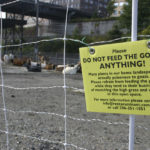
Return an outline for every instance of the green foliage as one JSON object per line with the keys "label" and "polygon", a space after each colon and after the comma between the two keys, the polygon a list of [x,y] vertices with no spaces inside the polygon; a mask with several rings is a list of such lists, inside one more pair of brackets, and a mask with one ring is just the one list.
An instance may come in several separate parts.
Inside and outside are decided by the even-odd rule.
{"label": "green foliage", "polygon": [[23,53],[25,54],[29,54],[33,52],[34,52],[34,45],[25,45],[27,46],[23,46]]}
{"label": "green foliage", "polygon": [[92,16],[93,20],[95,18],[99,18],[97,11],[95,11]]}
{"label": "green foliage", "polygon": [[67,41],[66,44],[66,52],[69,53],[78,53],[79,52],[79,48],[84,46],[86,46],[78,42],[71,41]]}
{"label": "green foliage", "polygon": [[[93,42],[106,40],[105,36],[88,36],[84,37],[80,35],[77,31],[77,29],[73,36],[67,37],[68,38],[79,40],[79,41],[83,41],[83,43],[81,42],[77,42],[69,40],[66,41],[66,52],[69,53],[77,53],[79,52],[79,48],[81,47],[85,47],[87,42],[88,45],[88,43],[92,43]],[[57,41],[43,42],[42,42],[38,44],[38,48],[40,52],[62,52],[63,54],[64,46],[64,41],[62,40],[55,40]],[[34,44],[30,45],[23,46],[23,53],[25,54],[34,53]]]}
{"label": "green foliage", "polygon": [[38,45],[40,51],[49,52],[62,52],[63,50],[63,41],[61,40],[57,40],[57,41],[43,42],[42,42],[39,44]]}
{"label": "green foliage", "polygon": [[114,4],[115,2],[115,0],[113,0],[109,1],[109,2],[106,9],[107,9],[107,16],[110,17],[114,11],[116,7]]}
{"label": "green foliage", "polygon": [[36,32],[36,27],[34,26],[32,27],[28,27],[24,28],[24,34],[25,36],[28,35],[26,36],[30,35],[34,36]]}
{"label": "green foliage", "polygon": [[148,27],[144,29],[141,33],[143,35],[150,35],[150,24]]}
{"label": "green foliage", "polygon": [[112,29],[113,30],[110,30],[107,34],[107,39],[109,40],[119,38],[121,37],[123,33],[121,32],[119,27],[117,26],[119,25],[114,25]]}
{"label": "green foliage", "polygon": [[109,17],[105,18],[84,18],[72,19],[70,22],[74,23],[79,22],[89,22],[102,21],[114,20],[118,20],[118,18],[116,17]]}
{"label": "green foliage", "polygon": [[[82,37],[80,32],[79,27],[76,27],[72,34],[72,37],[75,39],[81,39]],[[81,27],[80,26],[80,28],[81,28]]]}
{"label": "green foliage", "polygon": [[[143,30],[145,28],[150,24],[150,0],[139,0],[138,3],[138,30],[139,32]],[[132,8],[132,0],[127,0],[125,1],[129,4],[128,5],[124,5],[123,9],[123,13],[120,17],[120,24],[122,28],[124,28],[128,29],[128,32],[132,31],[131,30],[131,24]]]}

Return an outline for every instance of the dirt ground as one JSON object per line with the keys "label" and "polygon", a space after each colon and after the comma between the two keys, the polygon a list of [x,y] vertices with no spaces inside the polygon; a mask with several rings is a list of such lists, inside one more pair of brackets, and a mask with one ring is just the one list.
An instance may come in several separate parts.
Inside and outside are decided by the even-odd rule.
{"label": "dirt ground", "polygon": [[[4,85],[7,85],[20,88],[32,87],[54,87],[45,89],[31,89],[17,90],[9,88],[4,88],[4,92],[7,111],[7,115],[9,134],[9,150],[65,150],[64,144],[65,142],[65,133],[64,108],[64,89],[61,87],[55,87],[52,86],[63,86],[63,77],[62,73],[54,71],[44,71],[37,73],[27,72],[26,68],[20,67],[5,66],[3,69],[4,73]],[[67,88],[67,93],[66,97],[67,101],[67,146],[67,150],[128,150],[128,138],[129,126],[127,125],[129,121],[129,116],[127,115],[114,114],[92,113],[86,112],[86,105],[83,90],[79,91],[75,90],[72,88]],[[150,116],[136,116],[135,129],[135,150],[150,150]],[[2,94],[1,92],[0,95],[0,150],[8,150],[6,146],[6,131],[3,107]],[[67,86],[83,89],[82,74],[73,75],[66,75],[66,82]],[[98,120],[91,120],[96,119]]]}

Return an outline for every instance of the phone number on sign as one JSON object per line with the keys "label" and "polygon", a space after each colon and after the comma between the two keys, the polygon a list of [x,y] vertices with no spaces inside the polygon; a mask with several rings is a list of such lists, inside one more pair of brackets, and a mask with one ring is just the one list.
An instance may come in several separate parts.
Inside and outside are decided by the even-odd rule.
{"label": "phone number on sign", "polygon": [[121,106],[120,109],[125,110],[132,110],[145,111],[146,110],[145,107],[129,107]]}

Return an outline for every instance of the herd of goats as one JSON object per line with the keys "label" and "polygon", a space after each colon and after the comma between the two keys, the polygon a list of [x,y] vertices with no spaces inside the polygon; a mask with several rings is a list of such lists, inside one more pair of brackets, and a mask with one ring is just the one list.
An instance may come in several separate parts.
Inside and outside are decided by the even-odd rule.
{"label": "herd of goats", "polygon": [[2,58],[1,63],[5,65],[11,64],[17,66],[24,66],[26,67],[28,71],[37,72],[41,72],[42,69],[50,70],[54,70],[59,71],[66,74],[72,74],[81,73],[81,66],[80,62],[75,65],[65,65],[67,66],[61,65],[57,65],[49,63],[48,64],[44,56],[40,55],[37,56],[37,61],[34,61],[30,58],[25,57],[19,58],[15,57],[14,55],[10,53],[11,54],[5,54]]}

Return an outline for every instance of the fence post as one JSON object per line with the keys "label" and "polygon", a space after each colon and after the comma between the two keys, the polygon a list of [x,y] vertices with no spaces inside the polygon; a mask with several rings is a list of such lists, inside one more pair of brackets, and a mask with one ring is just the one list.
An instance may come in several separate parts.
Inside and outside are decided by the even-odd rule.
{"label": "fence post", "polygon": [[58,64],[58,58],[57,53],[56,51],[55,63],[56,64]]}
{"label": "fence post", "polygon": [[[39,34],[38,36],[39,32],[39,0],[35,0],[36,12],[36,30],[35,41],[38,41],[38,38]],[[35,57],[35,61],[39,62],[38,61],[38,50],[39,52],[38,48],[38,44],[36,42],[35,45],[34,49]]]}
{"label": "fence post", "polygon": [[[132,37],[132,41],[136,41],[137,39],[137,25],[138,11],[138,0],[132,0],[132,28],[131,33],[132,31],[131,35]],[[130,115],[129,120],[130,118],[129,127],[129,150],[134,150],[134,131],[135,121],[135,117],[134,115]]]}

